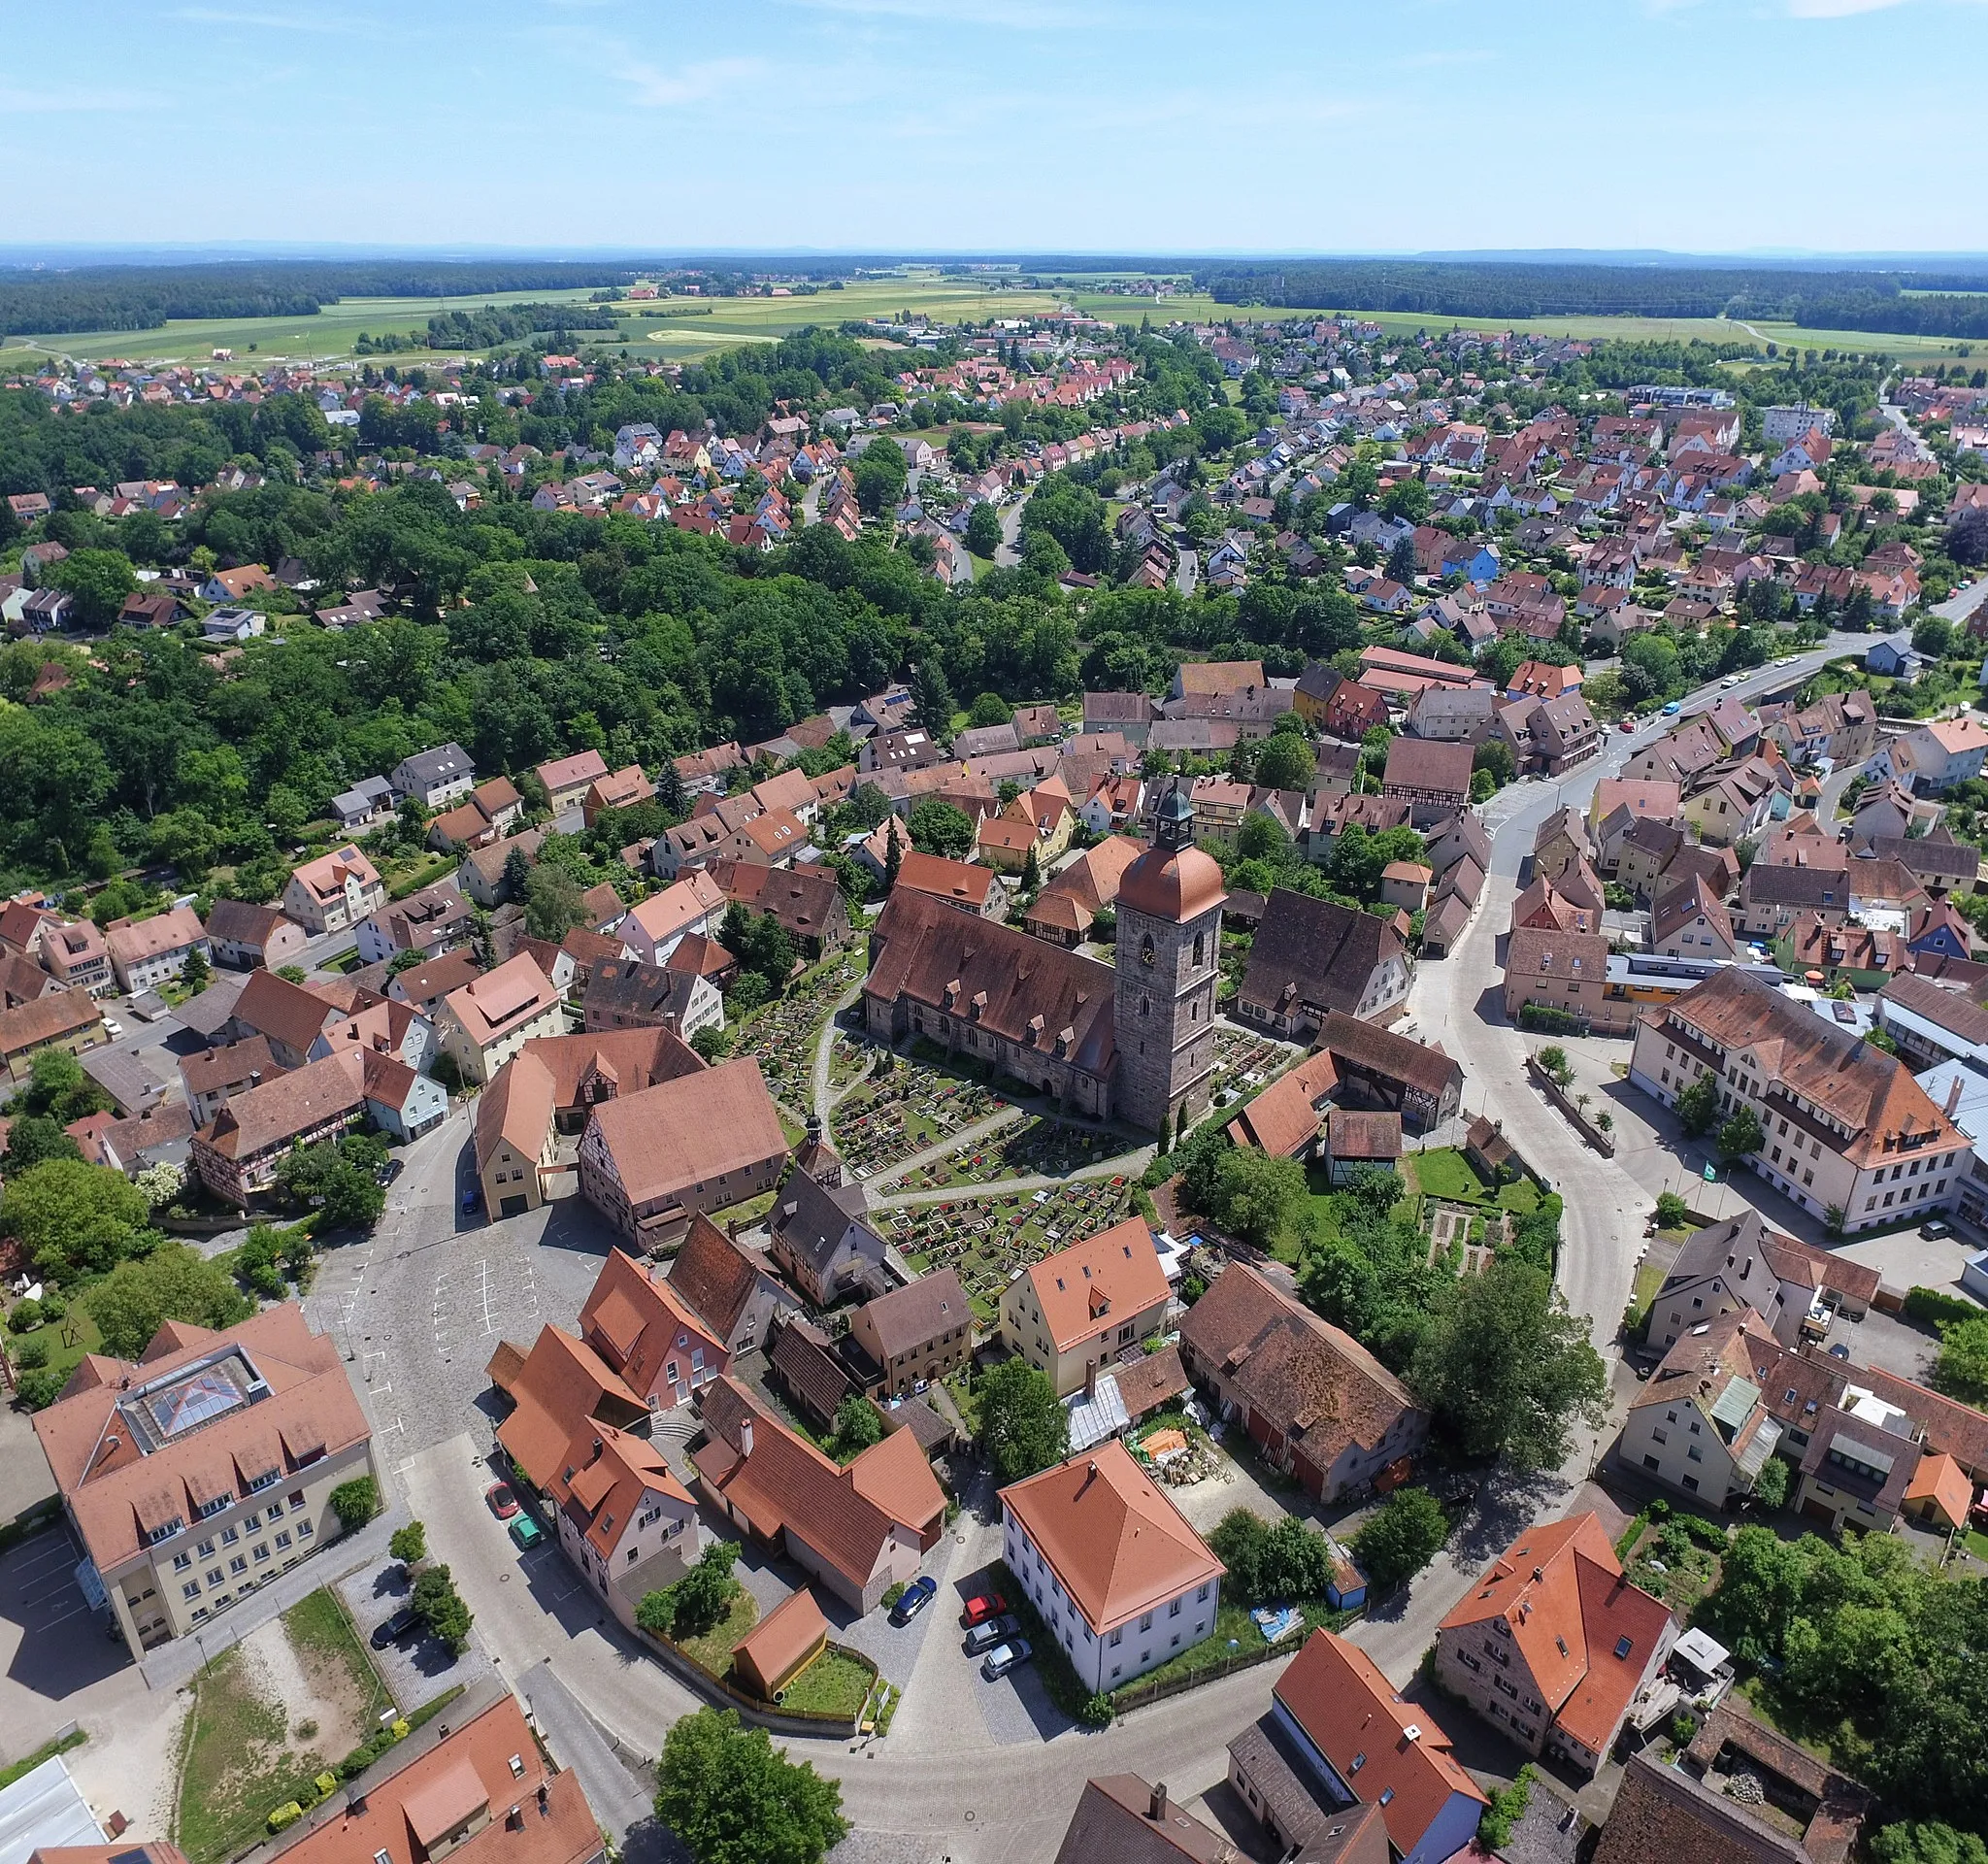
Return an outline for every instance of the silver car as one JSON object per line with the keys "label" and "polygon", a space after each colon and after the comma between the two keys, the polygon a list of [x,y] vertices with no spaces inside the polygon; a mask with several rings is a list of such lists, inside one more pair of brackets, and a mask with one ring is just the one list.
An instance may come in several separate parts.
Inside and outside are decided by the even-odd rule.
{"label": "silver car", "polygon": [[973,1627],[966,1633],[963,1646],[966,1654],[971,1656],[979,1655],[1017,1635],[1020,1629],[1019,1621],[1015,1616],[1009,1614],[995,1617]]}
{"label": "silver car", "polygon": [[987,1655],[981,1667],[983,1678],[989,1681],[999,1680],[1014,1668],[1029,1661],[1032,1655],[1031,1645],[1025,1640],[1017,1639],[999,1646]]}

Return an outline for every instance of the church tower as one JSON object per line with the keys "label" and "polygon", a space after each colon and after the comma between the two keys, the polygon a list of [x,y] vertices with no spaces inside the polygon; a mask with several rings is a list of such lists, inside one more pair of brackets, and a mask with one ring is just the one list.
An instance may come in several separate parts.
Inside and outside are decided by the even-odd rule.
{"label": "church tower", "polygon": [[1184,1104],[1192,1120],[1207,1108],[1214,1060],[1213,1024],[1222,905],[1226,899],[1220,868],[1213,858],[1193,845],[1193,805],[1178,777],[1157,811],[1155,843],[1125,871],[1116,903],[1115,989],[1116,1112],[1131,1124],[1158,1133]]}

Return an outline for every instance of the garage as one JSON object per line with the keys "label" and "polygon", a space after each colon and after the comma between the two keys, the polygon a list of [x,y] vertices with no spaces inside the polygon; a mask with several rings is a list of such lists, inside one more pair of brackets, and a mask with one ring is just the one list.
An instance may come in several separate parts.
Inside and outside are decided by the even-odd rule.
{"label": "garage", "polygon": [[527,1195],[521,1193],[506,1196],[500,1201],[499,1215],[506,1218],[522,1215],[527,1211],[529,1203]]}

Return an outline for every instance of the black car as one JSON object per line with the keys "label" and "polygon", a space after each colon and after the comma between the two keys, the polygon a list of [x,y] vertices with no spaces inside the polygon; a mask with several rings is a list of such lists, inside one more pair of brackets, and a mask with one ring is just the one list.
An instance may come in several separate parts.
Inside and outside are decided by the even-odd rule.
{"label": "black car", "polygon": [[405,1160],[398,1158],[386,1160],[379,1169],[376,1175],[378,1183],[383,1187],[390,1186],[405,1170]]}
{"label": "black car", "polygon": [[381,1650],[409,1641],[418,1633],[421,1622],[420,1615],[411,1605],[400,1609],[374,1629],[370,1641],[373,1648]]}
{"label": "black car", "polygon": [[928,1576],[920,1576],[907,1586],[890,1611],[890,1619],[894,1624],[903,1625],[931,1602],[938,1589],[936,1581]]}

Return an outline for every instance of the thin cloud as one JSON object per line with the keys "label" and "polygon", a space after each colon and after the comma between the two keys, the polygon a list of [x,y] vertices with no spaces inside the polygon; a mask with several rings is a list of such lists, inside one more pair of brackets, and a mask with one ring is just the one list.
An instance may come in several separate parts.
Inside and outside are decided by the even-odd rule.
{"label": "thin cloud", "polygon": [[156,93],[124,89],[88,89],[73,86],[52,86],[37,90],[0,89],[0,112],[26,115],[83,114],[154,110],[161,107],[167,99]]}
{"label": "thin cloud", "polygon": [[1806,19],[1834,19],[1888,10],[1905,3],[1905,0],[1787,0],[1790,17]]}
{"label": "thin cloud", "polygon": [[1397,61],[1403,69],[1428,69],[1483,64],[1491,61],[1499,55],[1490,49],[1457,49],[1453,50],[1437,50],[1408,55]]}
{"label": "thin cloud", "polygon": [[266,30],[334,33],[348,30],[345,22],[330,18],[259,12],[248,12],[201,7],[183,7],[176,11],[175,17],[201,24],[241,26]]}
{"label": "thin cloud", "polygon": [[1013,29],[1058,29],[1098,24],[1106,9],[1084,4],[1057,4],[1055,0],[785,0],[785,4],[810,10],[854,16],[897,17],[936,24],[945,23]]}
{"label": "thin cloud", "polygon": [[742,58],[726,58],[697,62],[671,73],[649,64],[636,62],[623,65],[616,75],[634,89],[636,103],[652,108],[670,108],[704,101],[739,83],[759,77],[765,68],[760,60]]}

